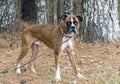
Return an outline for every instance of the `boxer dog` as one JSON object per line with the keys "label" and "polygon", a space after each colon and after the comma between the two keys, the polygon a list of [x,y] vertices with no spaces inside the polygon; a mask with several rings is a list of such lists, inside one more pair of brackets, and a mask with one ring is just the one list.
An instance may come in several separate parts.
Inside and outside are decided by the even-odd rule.
{"label": "boxer dog", "polygon": [[[72,66],[75,73],[79,78],[83,77],[79,72],[77,69],[74,56],[73,47],[74,37],[77,33],[78,34],[79,27],[82,21],[82,17],[80,16],[78,16],[65,14],[61,16],[62,21],[61,22],[59,25],[53,25],[49,24],[41,25],[36,24],[38,25],[25,26],[28,28],[25,28],[25,29],[21,35],[22,46],[22,50],[20,55],[17,60],[18,66],[19,67],[21,63],[20,63],[24,56],[26,56],[27,53],[30,48],[32,49],[32,55],[31,59],[33,59],[36,55],[37,57],[38,51],[38,47],[40,43],[39,42],[41,41],[48,47],[53,49],[54,51],[55,59],[55,63],[56,75],[55,77],[56,81],[60,81],[61,79],[60,75],[60,71],[59,62],[60,56],[62,53],[62,52],[66,51]],[[34,68],[32,67],[34,66],[31,66],[31,70],[34,72],[36,72]],[[20,67],[19,69],[18,67],[17,72],[20,73],[21,73]]]}

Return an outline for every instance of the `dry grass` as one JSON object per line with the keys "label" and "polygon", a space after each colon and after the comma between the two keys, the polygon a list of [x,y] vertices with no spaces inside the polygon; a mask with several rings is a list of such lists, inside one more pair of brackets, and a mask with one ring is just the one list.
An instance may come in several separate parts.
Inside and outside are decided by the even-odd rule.
{"label": "dry grass", "polygon": [[9,48],[10,44],[5,40],[4,39],[0,39],[0,48]]}

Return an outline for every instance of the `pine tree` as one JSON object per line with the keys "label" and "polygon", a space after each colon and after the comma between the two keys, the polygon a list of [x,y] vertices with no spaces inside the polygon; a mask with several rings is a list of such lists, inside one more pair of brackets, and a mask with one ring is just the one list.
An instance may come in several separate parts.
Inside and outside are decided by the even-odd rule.
{"label": "pine tree", "polygon": [[17,23],[16,10],[16,4],[15,0],[0,0],[0,30],[6,30],[11,27],[16,25]]}
{"label": "pine tree", "polygon": [[118,0],[82,0],[83,7],[82,10],[83,20],[84,18],[83,23],[81,30],[81,35],[83,36],[82,39],[85,39],[83,40],[88,41],[96,44],[97,43],[105,42],[109,41],[116,42],[118,39],[120,33],[120,29],[118,21],[118,11],[117,13]]}

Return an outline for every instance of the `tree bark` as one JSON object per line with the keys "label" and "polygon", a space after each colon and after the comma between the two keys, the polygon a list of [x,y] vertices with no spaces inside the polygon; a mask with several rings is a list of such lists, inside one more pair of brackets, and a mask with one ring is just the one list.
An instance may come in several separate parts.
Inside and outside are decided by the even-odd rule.
{"label": "tree bark", "polygon": [[82,5],[81,4],[81,0],[73,0],[73,14],[76,15],[81,15],[81,11]]}
{"label": "tree bark", "polygon": [[73,0],[64,0],[64,14],[73,14]]}
{"label": "tree bark", "polygon": [[18,18],[21,18],[21,14],[22,16],[21,11],[21,0],[16,0],[16,13]]}
{"label": "tree bark", "polygon": [[16,11],[16,7],[15,0],[1,0],[0,3],[0,30],[6,30],[11,27],[16,25],[17,23]]}
{"label": "tree bark", "polygon": [[57,3],[58,7],[57,5],[57,15],[58,23],[62,20],[60,18],[64,13],[64,0],[58,0]]}
{"label": "tree bark", "polygon": [[46,1],[47,5],[47,14],[48,20],[47,18],[48,23],[52,23],[56,24],[57,22],[57,11],[58,5],[57,4],[58,0],[48,0]]}
{"label": "tree bark", "polygon": [[118,0],[82,0],[83,8],[82,7],[83,12],[82,10],[83,20],[84,18],[83,24],[81,30],[82,38],[86,41],[88,41],[92,43],[100,43],[109,41],[116,42],[119,36],[120,32],[120,28],[118,22],[118,11],[117,13]]}
{"label": "tree bark", "polygon": [[27,21],[31,21],[36,22],[37,16],[37,7],[35,3],[35,0],[21,0],[21,11],[22,19],[23,19]]}
{"label": "tree bark", "polygon": [[37,10],[37,23],[40,24],[46,24],[47,22],[47,14],[46,5],[46,1],[44,0],[36,0]]}

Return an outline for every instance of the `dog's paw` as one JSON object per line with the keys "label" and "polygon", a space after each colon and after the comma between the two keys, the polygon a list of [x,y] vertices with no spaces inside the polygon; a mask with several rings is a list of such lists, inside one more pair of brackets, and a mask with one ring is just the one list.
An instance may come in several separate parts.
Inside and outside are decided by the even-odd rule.
{"label": "dog's paw", "polygon": [[17,68],[16,73],[21,74],[21,70],[19,68],[18,70]]}
{"label": "dog's paw", "polygon": [[61,78],[56,76],[55,78],[55,82],[57,82],[61,81]]}
{"label": "dog's paw", "polygon": [[60,79],[55,79],[55,82],[60,82],[62,80]]}
{"label": "dog's paw", "polygon": [[21,70],[20,66],[22,65],[18,64],[16,71],[16,73],[21,74]]}
{"label": "dog's paw", "polygon": [[32,67],[34,66],[31,66],[30,70],[34,73],[37,74],[36,70]]}
{"label": "dog's paw", "polygon": [[60,83],[61,81],[61,77],[60,79],[55,77],[56,78],[52,80],[52,84]]}
{"label": "dog's paw", "polygon": [[79,79],[84,78],[86,79],[83,75],[78,72],[77,75],[77,76]]}

